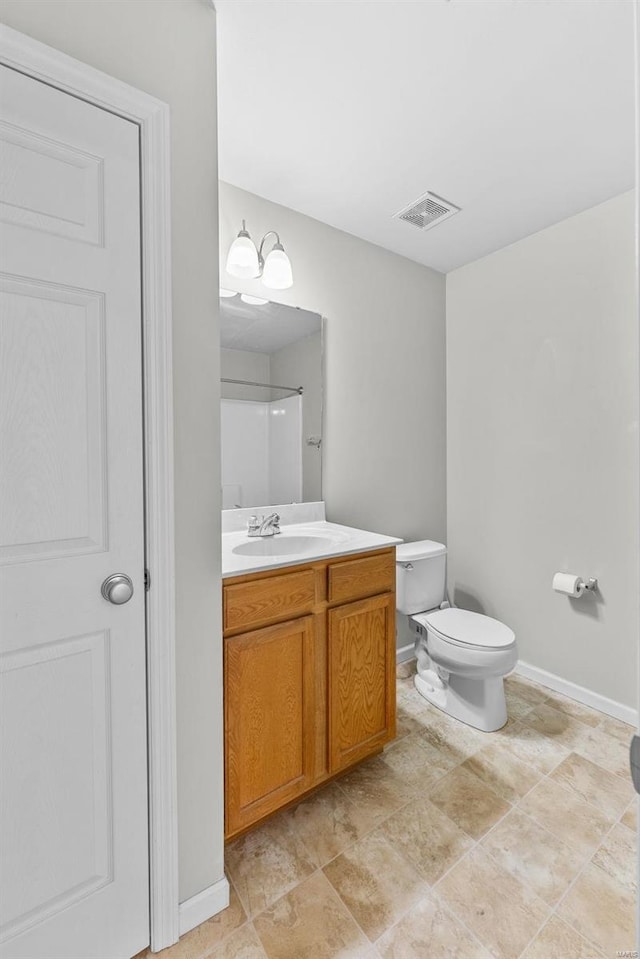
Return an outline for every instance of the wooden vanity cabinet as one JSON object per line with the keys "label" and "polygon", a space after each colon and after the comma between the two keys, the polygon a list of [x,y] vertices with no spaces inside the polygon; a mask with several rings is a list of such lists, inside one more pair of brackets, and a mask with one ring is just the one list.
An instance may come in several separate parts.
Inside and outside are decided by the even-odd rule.
{"label": "wooden vanity cabinet", "polygon": [[389,635],[395,636],[395,595],[388,593],[331,609],[328,614],[329,734],[330,772],[336,773],[379,750],[395,733],[395,669],[390,667],[389,658],[395,659],[395,641],[389,652]]}
{"label": "wooden vanity cabinet", "polygon": [[232,838],[345,769],[376,752],[395,736],[395,547],[383,550],[226,579],[223,584],[225,735],[225,836]]}
{"label": "wooden vanity cabinet", "polygon": [[309,789],[313,783],[313,714],[314,696],[313,683],[314,661],[313,616],[305,617],[241,634],[227,641],[225,669],[226,697],[229,708],[226,718],[226,770],[227,816],[238,830],[267,815]]}

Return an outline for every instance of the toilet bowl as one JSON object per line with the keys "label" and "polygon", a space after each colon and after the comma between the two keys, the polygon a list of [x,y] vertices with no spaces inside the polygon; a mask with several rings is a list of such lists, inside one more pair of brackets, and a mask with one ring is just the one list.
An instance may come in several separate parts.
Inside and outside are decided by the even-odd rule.
{"label": "toilet bowl", "polygon": [[515,633],[502,622],[484,615],[451,607],[446,600],[446,547],[432,540],[399,545],[396,552],[397,572],[397,609],[409,616],[409,625],[415,637],[415,650],[417,663],[416,688],[424,698],[454,718],[484,731],[495,731],[508,721],[503,679],[515,666],[517,659]]}

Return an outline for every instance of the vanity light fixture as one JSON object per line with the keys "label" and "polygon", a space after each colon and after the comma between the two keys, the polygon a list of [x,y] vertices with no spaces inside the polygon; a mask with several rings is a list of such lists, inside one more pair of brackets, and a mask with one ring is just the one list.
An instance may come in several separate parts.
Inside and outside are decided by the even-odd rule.
{"label": "vanity light fixture", "polygon": [[243,219],[241,229],[229,250],[226,267],[228,273],[239,278],[250,278],[257,277],[260,272],[257,250],[246,228],[246,223]]}
{"label": "vanity light fixture", "polygon": [[228,298],[233,297],[237,295],[237,291],[228,290],[220,287],[219,294],[221,298]]}
{"label": "vanity light fixture", "polygon": [[265,305],[269,303],[268,299],[255,296],[249,294],[241,293],[240,298],[245,304],[252,305],[260,306]]}
{"label": "vanity light fixture", "polygon": [[[246,224],[243,219],[242,227],[229,250],[226,267],[228,274],[244,279],[261,277],[265,286],[274,289],[287,289],[293,285],[293,280],[291,264],[282,244],[279,235],[275,230],[264,233],[258,250],[246,229]],[[271,236],[275,236],[275,242],[267,256],[263,258],[263,249],[266,239]]]}

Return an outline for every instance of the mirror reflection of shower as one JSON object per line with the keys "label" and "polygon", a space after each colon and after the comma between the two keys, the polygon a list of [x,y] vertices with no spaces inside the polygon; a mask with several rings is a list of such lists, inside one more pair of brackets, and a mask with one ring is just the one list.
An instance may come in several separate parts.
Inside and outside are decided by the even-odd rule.
{"label": "mirror reflection of shower", "polygon": [[322,319],[320,314],[267,301],[248,302],[237,294],[229,296],[226,290],[220,301],[221,327],[221,426],[222,448],[222,508],[227,509],[321,500],[322,377]]}

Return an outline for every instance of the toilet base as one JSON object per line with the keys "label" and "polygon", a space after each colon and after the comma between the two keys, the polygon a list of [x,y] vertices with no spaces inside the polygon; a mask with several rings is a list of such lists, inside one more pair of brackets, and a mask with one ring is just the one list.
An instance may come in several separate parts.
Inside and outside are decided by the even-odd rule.
{"label": "toilet base", "polygon": [[438,688],[417,672],[414,679],[415,688],[426,700],[447,714],[473,727],[486,732],[496,731],[507,723],[507,710],[502,677],[493,677],[486,679],[469,678],[450,674],[447,683]]}

